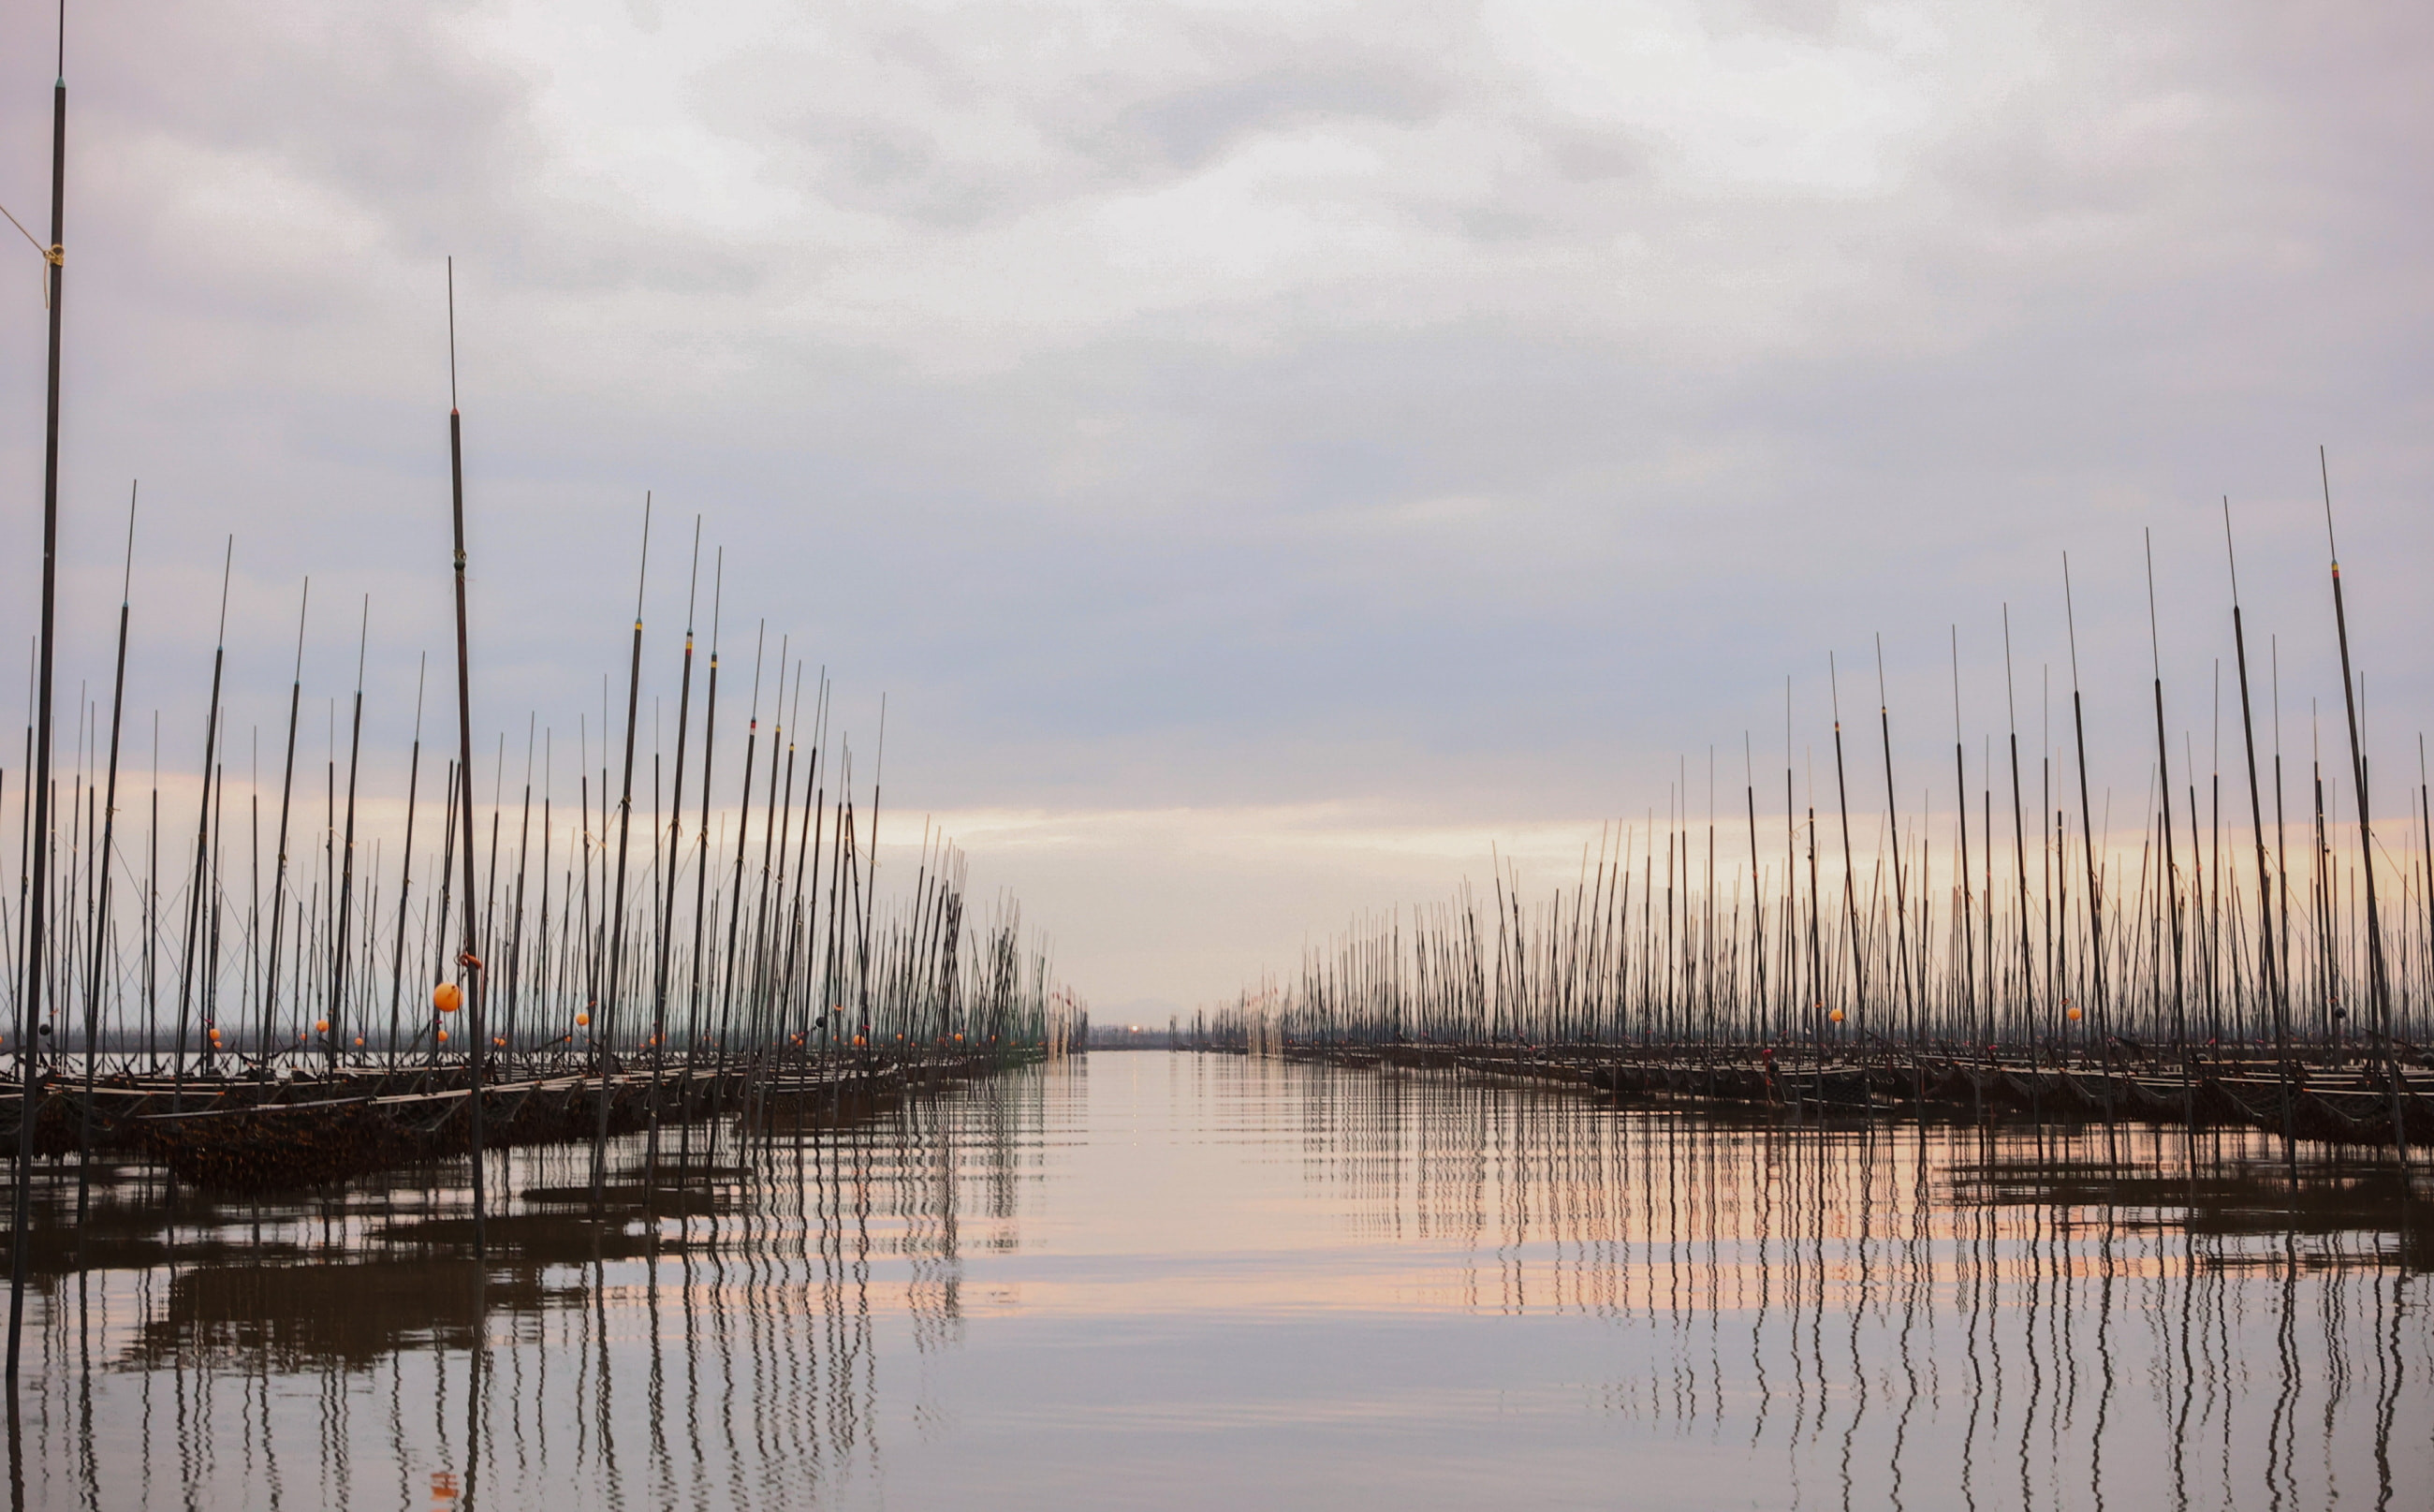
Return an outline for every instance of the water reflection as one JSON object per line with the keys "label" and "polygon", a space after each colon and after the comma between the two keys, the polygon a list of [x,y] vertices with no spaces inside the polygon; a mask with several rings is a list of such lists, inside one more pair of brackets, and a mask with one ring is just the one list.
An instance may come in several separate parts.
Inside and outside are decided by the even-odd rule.
{"label": "water reflection", "polygon": [[1119,1055],[940,1091],[851,1122],[815,1106],[776,1108],[762,1137],[645,1180],[643,1147],[623,1148],[604,1219],[591,1212],[586,1151],[524,1150],[495,1159],[489,1263],[472,1262],[459,1170],[282,1204],[180,1201],[173,1225],[153,1220],[167,1195],[134,1176],[101,1187],[81,1234],[55,1198],[32,1252],[43,1281],[20,1418],[19,1501],[39,1506],[535,1506],[1606,1504],[1855,1506],[2424,1505],[2434,1484],[2434,1364],[2411,1287],[2434,1236],[2383,1167],[2308,1167],[2293,1190],[2272,1150],[2242,1134],[1808,1124],[1619,1112],[1588,1097],[1438,1076],[1187,1056]]}

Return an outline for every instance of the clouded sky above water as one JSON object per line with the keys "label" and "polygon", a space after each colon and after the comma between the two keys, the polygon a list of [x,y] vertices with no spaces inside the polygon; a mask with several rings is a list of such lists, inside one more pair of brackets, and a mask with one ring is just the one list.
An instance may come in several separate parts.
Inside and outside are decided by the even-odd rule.
{"label": "clouded sky above water", "polygon": [[[2232,498],[2253,632],[2281,637],[2285,743],[2304,751],[2308,697],[2338,711],[2315,446],[2328,445],[2375,751],[2398,773],[2426,718],[2428,512],[2434,26],[2402,8],[1724,5],[668,6],[78,6],[72,16],[63,654],[68,679],[106,679],[128,481],[143,478],[131,708],[162,711],[164,764],[197,761],[221,540],[235,533],[233,739],[281,718],[300,578],[313,576],[306,696],[348,694],[362,595],[371,594],[370,735],[401,776],[419,653],[447,649],[444,256],[456,256],[481,725],[521,752],[528,714],[597,759],[601,676],[623,673],[644,489],[655,490],[646,694],[673,709],[692,518],[723,547],[725,698],[748,682],[757,626],[838,679],[838,721],[868,750],[884,690],[892,839],[938,815],[973,850],[976,882],[1017,889],[1086,994],[1145,1012],[1216,996],[1363,908],[1438,897],[1497,845],[1551,884],[1606,816],[1663,815],[1671,784],[1737,811],[1750,730],[1763,809],[1781,787],[1785,676],[1792,677],[1794,766],[1830,761],[1829,650],[1855,730],[1870,716],[1882,632],[1904,807],[1949,806],[1954,627],[1972,777],[2004,719],[2001,606],[2009,602],[2025,743],[2068,705],[2061,565],[2070,552],[2099,778],[2134,814],[2152,756],[2141,530],[2152,528],[2169,720],[2203,769],[2213,762],[2216,659],[2230,657],[2220,508]],[[0,291],[9,630],[30,636],[41,460],[41,266],[27,248]],[[0,199],[36,227],[47,187],[48,28],[25,16],[7,37]],[[1883,765],[1871,747],[1853,781],[1881,809]],[[2224,682],[2223,765],[2235,765],[2237,689]]]}

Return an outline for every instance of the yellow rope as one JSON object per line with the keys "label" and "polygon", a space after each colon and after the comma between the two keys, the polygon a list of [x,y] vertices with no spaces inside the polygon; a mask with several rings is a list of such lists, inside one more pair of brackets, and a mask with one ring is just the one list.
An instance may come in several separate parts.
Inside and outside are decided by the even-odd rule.
{"label": "yellow rope", "polygon": [[[0,215],[4,215],[53,267],[63,267],[63,246],[57,244],[45,246],[33,236],[5,205],[0,205]],[[46,274],[43,281],[43,301],[45,309],[49,308],[50,291],[50,279]]]}

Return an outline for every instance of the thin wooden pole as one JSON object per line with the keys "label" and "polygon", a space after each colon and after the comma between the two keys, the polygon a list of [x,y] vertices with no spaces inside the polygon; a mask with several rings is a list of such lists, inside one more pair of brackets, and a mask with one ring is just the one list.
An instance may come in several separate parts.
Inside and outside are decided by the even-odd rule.
{"label": "thin wooden pole", "polygon": [[346,958],[350,941],[355,861],[355,822],[364,699],[364,667],[368,649],[369,594],[365,595],[359,635],[358,673],[352,706],[350,752],[341,855],[341,872],[335,902],[335,919],[325,1028],[318,1031],[325,1041],[330,1075],[336,1077],[340,1057],[341,1035],[345,1032],[346,987]]}
{"label": "thin wooden pole", "polygon": [[694,910],[685,1064],[686,1113],[680,1131],[679,1187],[683,1185],[691,1154],[693,1119],[690,1102],[695,1096],[694,1078],[701,1040],[701,990],[704,965],[705,927],[709,899],[707,885],[711,857],[711,807],[714,771],[716,695],[718,679],[720,614],[723,593],[723,549],[714,556],[712,631],[706,691],[699,830],[697,839],[695,906]]}
{"label": "thin wooden pole", "polygon": [[668,971],[681,846],[684,781],[690,713],[690,692],[693,670],[700,517],[696,518],[681,673],[678,726],[670,801],[666,861],[662,869],[661,904],[655,967],[649,1121],[644,1185],[646,1205],[656,1183],[660,1139],[660,1086],[664,1061]]}
{"label": "thin wooden pole", "polygon": [[1910,1016],[1915,1095],[1924,1101],[1923,1063],[1917,1057],[1921,1037],[1917,990],[1911,968],[1908,935],[1908,915],[1905,860],[1899,837],[1896,796],[1890,738],[1889,703],[1885,683],[1880,634],[1877,639],[1880,699],[1880,728],[1887,781],[1888,801],[1887,819],[1895,887],[1894,908],[1897,948],[1895,966],[1901,980]]}
{"label": "thin wooden pole", "polygon": [[2345,597],[2334,537],[2328,465],[2325,450],[2320,446],[2320,471],[2323,480],[2330,569],[2338,633],[2364,883],[2370,991],[2388,1074],[2396,1154],[2405,1167],[2408,1158],[2404,1085],[2391,1022],[2391,997],[2380,927],[2370,810],[2369,767],[2363,749],[2346,625]]}
{"label": "thin wooden pole", "polygon": [[114,665],[111,735],[101,834],[96,862],[100,871],[93,927],[93,950],[84,1028],[85,1053],[84,1097],[79,1119],[79,1165],[77,1219],[80,1241],[89,1210],[92,1117],[96,1068],[96,1042],[103,978],[102,960],[109,925],[117,785],[131,592],[131,565],[137,490],[131,484],[128,535]]}
{"label": "thin wooden pole", "polygon": [[416,717],[411,748],[404,843],[401,855],[401,884],[392,965],[392,988],[386,1063],[390,1071],[395,1070],[398,1038],[401,1026],[403,966],[406,938],[411,885],[414,833],[418,804],[420,750],[427,655],[419,661]]}
{"label": "thin wooden pole", "polygon": [[55,84],[50,245],[46,251],[48,297],[48,363],[43,542],[35,741],[30,794],[33,804],[34,865],[25,928],[27,941],[19,1044],[22,1082],[12,1225],[10,1305],[6,1376],[13,1414],[20,1358],[40,1058],[37,1044],[42,1005],[45,890],[49,862],[48,816],[53,712],[57,567],[66,93],[63,60],[64,4],[61,0],[59,74]]}
{"label": "thin wooden pole", "polygon": [[[751,797],[758,742],[758,702],[763,668],[765,621],[756,629],[756,650],[753,687],[747,721],[747,736],[741,790],[734,865],[728,917],[728,935],[719,997],[719,1028],[717,1040],[723,1067],[726,1063],[726,1043],[730,1035],[737,981],[744,885]],[[726,1076],[721,1075],[721,1088],[725,1088]]]}
{"label": "thin wooden pole", "polygon": [[[2172,1022],[2176,1054],[2180,1062],[2185,1122],[2193,1139],[2195,1123],[2190,1052],[2186,1038],[2185,942],[2177,859],[2174,848],[2171,790],[2160,662],[2160,643],[2153,581],[2151,530],[2145,540],[2153,673],[2153,697],[2158,743],[2157,774],[2161,810],[2161,849],[2159,864],[2163,887],[2160,900],[2168,911],[2172,976]],[[2197,816],[2190,814],[2190,822],[2194,827]]]}
{"label": "thin wooden pole", "polygon": [[300,697],[300,666],[309,606],[309,576],[304,583],[300,605],[299,627],[285,749],[281,807],[275,850],[268,941],[259,1032],[266,1054],[273,1040],[272,1022],[279,992],[280,944],[283,934],[288,858],[289,826]]}
{"label": "thin wooden pole", "polygon": [[1838,800],[1845,868],[1845,899],[1853,975],[1852,1018],[1855,1035],[1864,1032],[1866,987],[1863,943],[1858,908],[1855,866],[1852,853],[1844,767],[1843,730],[1839,714],[1839,684],[1832,658],[1829,652],[1829,685],[1832,696]]}
{"label": "thin wooden pole", "polygon": [[2296,1144],[2291,1090],[2291,1066],[2287,996],[2277,971],[2271,869],[2262,824],[2261,802],[2242,615],[2237,579],[2236,557],[2227,495],[2223,503],[2227,559],[2232,593],[2232,617],[2255,856],[2258,872],[2260,959],[2263,971],[2262,989],[2271,1013],[2275,1036],[2280,1116],[2288,1178],[2296,1184]]}
{"label": "thin wooden pole", "polygon": [[453,558],[460,740],[455,784],[461,844],[463,930],[458,964],[465,970],[471,1040],[469,1102],[474,1245],[477,1261],[486,1257],[485,1160],[483,1109],[485,1023],[483,1009],[486,972],[475,952],[477,924],[474,893],[474,846],[469,639],[466,576],[467,562],[460,417],[456,388],[453,283],[453,257],[448,264],[448,311],[452,407],[449,420],[454,542]]}
{"label": "thin wooden pole", "polygon": [[[2007,707],[2010,721],[2009,745],[2017,897],[2018,954],[2021,988],[2026,1005],[2021,1021],[2031,1047],[2037,1039],[2036,1005],[2033,991],[2033,954],[2029,925],[2029,882],[2026,868],[2022,783],[2019,762],[2016,702],[2011,634],[2007,603],[2003,610]],[[1990,876],[1987,904],[1989,911],[1989,980],[1992,985],[1994,943],[1991,931],[1992,887]],[[2065,1016],[2061,1024],[2065,1046],[2069,1044],[2068,1022]],[[1992,844],[1988,842],[1990,871]]]}
{"label": "thin wooden pole", "polygon": [[600,1087],[591,1174],[591,1202],[596,1211],[605,1200],[606,1155],[611,1092],[610,1072],[616,1003],[622,988],[622,971],[626,922],[626,895],[630,832],[633,770],[639,707],[639,680],[643,627],[643,610],[652,498],[646,493],[636,609],[629,662],[629,694],[618,820],[618,846],[611,902],[611,943],[599,1008],[593,1025]]}
{"label": "thin wooden pole", "polygon": [[1950,627],[1955,730],[1956,815],[1958,836],[1957,906],[1963,947],[1960,980],[1963,1013],[1974,1041],[1970,1058],[1980,1061],[1980,1074],[1972,1078],[1974,1117],[1980,1125],[1984,1122],[1984,1080],[1989,1074],[1992,1034],[1985,1019],[1993,1007],[1990,1000],[1972,1005],[1968,1000],[1975,996],[1976,967],[1974,946],[1975,910],[1970,889],[1965,761],[1957,645],[1957,623]]}
{"label": "thin wooden pole", "polygon": [[2088,874],[2087,904],[2090,929],[2091,1006],[2091,1034],[2100,1037],[2104,1113],[2109,1136],[2114,1125],[2110,1030],[2102,928],[2102,896],[2099,855],[2093,842],[2093,819],[2085,749],[2083,708],[2076,652],[2075,615],[2066,553],[2064,557],[2066,621],[2072,670],[2072,701],[2079,782],[2082,800],[2084,857]]}

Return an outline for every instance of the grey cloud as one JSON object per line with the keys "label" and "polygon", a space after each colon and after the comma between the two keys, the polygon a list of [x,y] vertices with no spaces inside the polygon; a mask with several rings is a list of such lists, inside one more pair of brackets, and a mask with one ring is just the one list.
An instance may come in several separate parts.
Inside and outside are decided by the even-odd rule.
{"label": "grey cloud", "polygon": [[1296,60],[1277,61],[1230,77],[1127,104],[1094,136],[1112,141],[1111,155],[1129,157],[1133,142],[1146,142],[1168,163],[1184,170],[1198,168],[1251,134],[1325,121],[1377,120],[1403,127],[1423,123],[1443,107],[1449,92],[1445,82],[1392,66],[1328,65]]}

